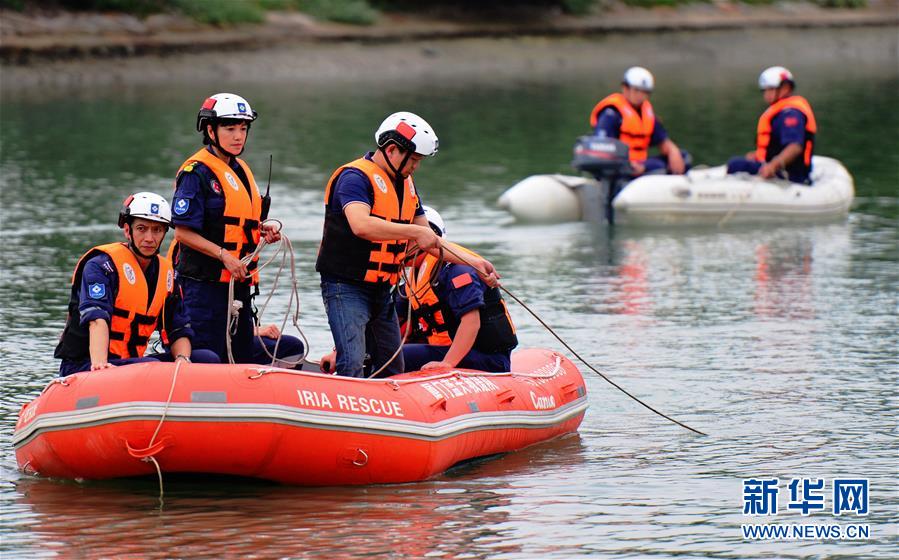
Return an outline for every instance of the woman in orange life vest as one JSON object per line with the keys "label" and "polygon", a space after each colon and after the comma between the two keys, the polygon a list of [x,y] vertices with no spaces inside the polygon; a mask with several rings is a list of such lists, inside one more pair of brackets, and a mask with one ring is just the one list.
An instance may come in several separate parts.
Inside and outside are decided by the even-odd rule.
{"label": "woman in orange life vest", "polygon": [[[601,100],[591,112],[590,123],[595,135],[601,137],[617,138],[628,145],[633,177],[649,172],[666,170],[673,174],[682,174],[686,171],[689,154],[680,150],[678,146],[671,140],[661,122],[655,116],[649,97],[654,88],[654,78],[647,69],[635,66],[628,69],[623,77],[620,93],[614,93]],[[661,157],[649,157],[648,151],[651,146],[658,146]]]}
{"label": "woman in orange life vest", "polygon": [[[184,287],[184,299],[196,331],[195,346],[212,350],[224,361],[228,360],[226,332],[229,322],[228,295],[230,279],[234,278],[234,301],[240,304],[236,329],[231,335],[232,354],[237,363],[266,363],[270,360],[265,349],[272,350],[280,333],[274,325],[256,326],[252,306],[253,291],[258,283],[257,260],[244,265],[240,260],[255,251],[262,235],[268,243],[278,241],[281,234],[272,226],[263,224],[264,203],[249,166],[238,157],[244,150],[251,124],[258,116],[245,99],[235,94],[220,93],[206,99],[197,116],[197,131],[203,135],[204,146],[182,164],[177,175],[172,207],[177,247],[173,252],[175,264]],[[303,344],[295,337],[283,336],[278,344],[278,358],[303,354]],[[253,333],[263,337],[261,343]]]}
{"label": "woman in orange life vest", "polygon": [[[418,336],[414,342],[405,344],[402,351],[407,371],[449,369],[457,367],[492,372],[505,372],[510,370],[510,354],[518,342],[510,316],[498,288],[485,286],[473,268],[465,264],[444,263],[437,272],[433,270],[438,264],[438,257],[430,254],[419,253],[416,258],[411,284],[403,284],[403,289],[397,291],[398,309],[408,305],[412,306],[411,324],[404,327],[416,329]],[[425,215],[432,229],[445,240],[446,229],[442,218],[432,207],[424,206]],[[457,252],[468,251],[460,247]],[[403,312],[400,321],[407,316]]]}
{"label": "woman in orange life vest", "polygon": [[814,114],[807,100],[793,93],[795,86],[793,75],[785,67],[775,66],[763,71],[759,78],[759,85],[765,101],[769,106],[760,118],[757,127],[756,149],[743,157],[735,157],[728,160],[727,170],[729,174],[741,172],[755,174],[767,179],[778,175],[794,183],[811,184],[810,172],[817,128]]}
{"label": "woman in orange life vest", "polygon": [[[397,112],[387,117],[374,134],[378,149],[340,167],[331,175],[325,190],[325,223],[316,269],[321,275],[322,294],[336,350],[321,359],[322,370],[346,376],[361,377],[366,353],[372,357],[372,366],[376,371],[386,364],[385,375],[404,372],[402,353],[389,360],[400,346],[401,338],[391,289],[396,286],[409,241],[424,250],[434,253],[441,240],[430,228],[421,208],[412,175],[424,158],[437,154],[438,139],[429,124],[419,116],[408,112]],[[488,284],[495,286],[499,279],[491,263],[478,257],[472,259]],[[454,256],[447,254],[445,258],[453,260]]]}
{"label": "woman in orange life vest", "polygon": [[[84,371],[91,371],[143,361],[170,361],[179,360],[215,363],[219,361],[214,352],[192,349],[191,339],[194,335],[189,318],[182,306],[180,287],[175,280],[172,265],[168,258],[159,255],[159,249],[170,224],[171,216],[169,204],[158,194],[141,192],[127,198],[118,217],[118,226],[123,229],[127,243],[112,243],[95,247],[82,256],[74,272],[65,330],[53,356],[61,358],[60,375],[65,376]],[[143,356],[149,337],[158,328],[168,349],[165,353]]]}

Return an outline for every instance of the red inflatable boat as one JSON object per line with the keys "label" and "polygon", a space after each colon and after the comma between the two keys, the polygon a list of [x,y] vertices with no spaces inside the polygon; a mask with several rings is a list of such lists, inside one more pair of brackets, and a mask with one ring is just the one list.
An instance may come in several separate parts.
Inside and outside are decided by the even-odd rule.
{"label": "red inflatable boat", "polygon": [[21,409],[13,438],[18,464],[25,473],[72,479],[99,479],[156,473],[155,462],[163,472],[187,472],[238,475],[301,485],[335,485],[410,482],[429,478],[466,459],[512,451],[578,430],[587,406],[586,386],[580,372],[568,359],[550,350],[528,349],[512,354],[512,373],[486,373],[462,370],[445,373],[415,372],[386,379],[366,380],[260,366],[154,363],[136,364],[98,372],[87,372],[53,380],[40,396]]}

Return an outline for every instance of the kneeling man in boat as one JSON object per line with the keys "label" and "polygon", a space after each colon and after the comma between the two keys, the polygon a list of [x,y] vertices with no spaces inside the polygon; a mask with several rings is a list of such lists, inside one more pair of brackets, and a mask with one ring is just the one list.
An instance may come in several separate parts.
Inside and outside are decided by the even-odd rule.
{"label": "kneeling man in boat", "polygon": [[[597,137],[616,138],[628,145],[630,159],[634,177],[652,172],[667,172],[673,174],[682,174],[686,172],[689,155],[681,150],[670,138],[661,122],[655,115],[649,98],[654,88],[654,77],[647,69],[636,66],[628,69],[624,74],[620,93],[614,93],[599,101],[591,112],[590,125]],[[649,158],[648,151],[651,146],[657,146],[661,155]]]}
{"label": "kneeling man in boat", "polygon": [[[61,358],[60,377],[84,371],[93,371],[136,362],[182,360],[209,363],[219,363],[218,355],[208,350],[192,350],[191,339],[194,334],[180,297],[180,287],[176,281],[171,261],[158,253],[171,222],[170,206],[164,198],[154,193],[141,192],[126,198],[117,223],[124,231],[127,243],[112,243],[94,247],[81,257],[74,271],[66,325],[53,357]],[[158,328],[167,350],[162,353],[144,356],[150,335]]]}
{"label": "kneeling man in boat", "polygon": [[814,114],[808,101],[804,98],[794,94],[795,82],[792,73],[784,67],[774,66],[763,71],[759,78],[759,85],[765,101],[769,106],[760,118],[757,127],[756,149],[745,156],[729,159],[726,173],[749,173],[766,179],[776,177],[787,179],[791,182],[810,185],[811,165],[817,128]]}
{"label": "kneeling man in boat", "polygon": [[[518,344],[514,326],[498,287],[489,287],[479,277],[477,270],[467,264],[440,263],[438,256],[420,251],[415,260],[413,276],[408,284],[404,284],[404,297],[400,297],[400,306],[412,305],[411,325],[404,326],[417,332],[410,340],[423,342],[403,345],[403,355],[406,371],[464,368],[490,372],[505,372],[510,370],[510,353]],[[427,206],[423,206],[429,225],[439,237],[445,238],[445,222],[437,211]],[[461,254],[475,254],[455,244],[449,244],[444,241],[444,246],[451,245],[454,251]],[[403,312],[401,321],[407,316]]]}

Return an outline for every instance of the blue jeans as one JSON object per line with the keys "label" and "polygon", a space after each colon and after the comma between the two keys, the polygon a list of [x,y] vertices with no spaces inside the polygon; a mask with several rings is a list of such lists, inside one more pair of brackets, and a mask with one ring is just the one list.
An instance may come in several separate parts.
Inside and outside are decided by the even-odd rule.
{"label": "blue jeans", "polygon": [[[472,348],[468,353],[458,364],[458,368],[470,369],[488,372],[510,372],[510,352],[494,353],[485,353]],[[423,344],[405,344],[402,352],[406,366],[406,371],[419,371],[424,364],[433,361],[442,361],[449,350],[450,346]]]}
{"label": "blue jeans", "polygon": [[[323,300],[336,350],[336,371],[338,375],[363,378],[365,354],[370,354],[372,371],[380,369],[399,348],[402,339],[392,296],[388,286],[365,285],[322,279],[321,286]],[[402,373],[405,368],[401,352],[382,372],[384,376]]]}

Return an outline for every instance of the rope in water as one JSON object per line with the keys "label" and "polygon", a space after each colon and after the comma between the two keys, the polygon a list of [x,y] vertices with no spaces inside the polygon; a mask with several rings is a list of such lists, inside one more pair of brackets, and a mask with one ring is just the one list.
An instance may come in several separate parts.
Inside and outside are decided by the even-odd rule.
{"label": "rope in water", "polygon": [[[573,355],[591,370],[617,389],[644,407],[658,415],[688,430],[700,435],[708,435],[691,427],[659,411],[632,394],[628,391],[613,381],[606,375],[597,369],[579,354],[567,343],[545,322],[527,305],[503,286],[499,284],[499,288],[526,310]],[[463,262],[483,275],[483,272],[476,267],[462,255],[452,249],[447,243],[444,248]]]}
{"label": "rope in water", "polygon": [[[152,448],[156,438],[166,418],[173,396],[179,372],[183,361],[179,359],[176,359],[170,390],[160,419],[150,439],[147,449]],[[152,462],[156,469],[158,477],[159,487],[159,494],[160,510],[163,506],[164,490],[161,468],[157,460],[151,454],[143,459],[146,462]]]}

